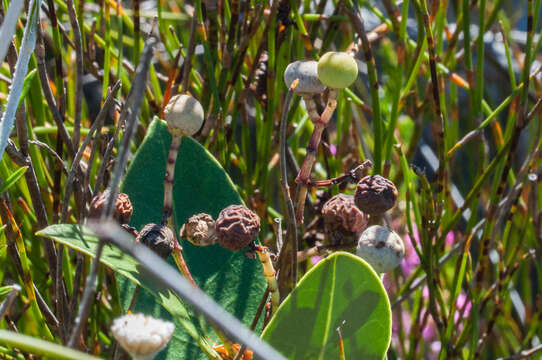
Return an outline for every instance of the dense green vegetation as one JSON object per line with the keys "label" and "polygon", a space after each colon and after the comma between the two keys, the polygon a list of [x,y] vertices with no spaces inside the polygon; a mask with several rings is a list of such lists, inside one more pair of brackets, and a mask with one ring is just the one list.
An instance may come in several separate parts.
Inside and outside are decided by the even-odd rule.
{"label": "dense green vegetation", "polygon": [[[325,0],[163,1],[5,0],[0,3],[0,302],[0,358],[128,358],[111,333],[112,321],[132,310],[175,322],[173,340],[157,357],[167,359],[234,359],[247,329],[227,316],[222,324],[200,308],[168,282],[181,274],[289,359],[345,359],[380,358],[387,348],[387,359],[522,359],[542,351],[542,263],[538,259],[542,251],[542,154],[540,25],[541,1],[431,0]],[[321,213],[325,203],[337,193],[354,194],[358,180],[369,173],[391,179],[399,192],[394,208],[383,214],[373,215],[362,225],[386,224],[402,238],[406,251],[399,267],[379,277],[366,262],[345,252],[356,253],[357,229],[337,241]],[[227,205],[243,203],[260,217],[258,244],[233,253],[216,244],[200,248],[178,235],[180,228],[193,214],[206,213],[216,220]],[[317,60],[329,51],[346,52],[357,60],[358,76],[349,87],[299,95],[282,79],[288,64],[297,60]],[[148,223],[161,223],[175,232],[174,251],[166,260],[172,272],[154,275],[145,251],[122,242],[125,237],[135,235]],[[174,94],[188,93],[201,103],[204,113],[203,125],[192,137],[184,136],[171,153],[172,138],[164,121],[164,109]],[[129,194],[134,213],[124,232],[109,223],[110,214],[93,223],[91,200],[105,189]],[[164,179],[170,154],[176,159],[171,203],[164,202]],[[342,83],[344,77],[327,73],[325,82]],[[278,274],[262,272],[268,259]],[[251,351],[265,351],[257,338]],[[314,320],[309,329],[301,326],[303,319]]]}

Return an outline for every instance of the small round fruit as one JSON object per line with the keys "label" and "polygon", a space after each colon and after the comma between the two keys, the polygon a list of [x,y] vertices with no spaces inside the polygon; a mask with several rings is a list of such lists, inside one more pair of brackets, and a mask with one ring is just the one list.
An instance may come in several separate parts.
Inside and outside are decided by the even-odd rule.
{"label": "small round fruit", "polygon": [[194,97],[184,94],[179,94],[172,97],[164,109],[164,118],[168,125],[169,132],[174,136],[192,136],[201,128],[204,118],[204,112],[200,103]]}
{"label": "small round fruit", "polygon": [[360,209],[356,207],[352,196],[343,194],[337,194],[327,201],[322,208],[322,216],[324,220],[324,225],[330,241],[332,245],[342,244],[344,238],[351,237],[362,232],[367,227],[367,218]]}
{"label": "small round fruit", "polygon": [[131,355],[132,359],[153,359],[157,353],[167,345],[173,334],[175,327],[173,323],[142,314],[133,314],[131,313],[115,319],[111,327],[111,332],[120,345]]}
{"label": "small round fruit", "polygon": [[382,214],[393,207],[395,204],[398,196],[398,192],[393,182],[379,175],[371,175],[363,178],[357,183],[355,195],[355,202],[359,209],[365,213],[371,215],[378,215]]}
{"label": "small round fruit", "polygon": [[404,245],[402,239],[393,231],[389,228],[385,226],[374,225],[366,229],[361,235],[359,239],[356,254],[370,264],[376,272],[381,273],[389,272],[399,265],[404,257],[405,251]]}
{"label": "small round fruit", "polygon": [[[123,193],[118,193],[117,198],[114,205],[113,214],[113,218],[116,219],[119,224],[126,224],[130,222],[131,217],[133,213],[133,208],[129,198],[127,194]],[[105,190],[105,191],[96,195],[92,200],[90,204],[89,213],[88,217],[91,219],[99,220],[102,215],[105,205],[109,198],[110,194],[110,190]]]}
{"label": "small round fruit", "polygon": [[358,69],[357,64],[353,57],[344,52],[328,52],[319,59],[317,70],[320,81],[324,84],[331,88],[341,89],[349,86],[356,80],[358,73]]}
{"label": "small round fruit", "polygon": [[295,61],[288,65],[284,73],[284,81],[287,87],[290,87],[293,81],[299,78],[299,82],[293,91],[299,94],[316,94],[324,92],[326,86],[322,83],[318,77],[317,68],[319,64],[315,61]]}
{"label": "small round fruit", "polygon": [[145,245],[162,258],[166,259],[174,249],[174,234],[167,226],[151,223],[144,226],[137,236],[136,241]]}
{"label": "small round fruit", "polygon": [[217,240],[214,228],[215,222],[209,214],[202,213],[191,216],[181,228],[180,233],[181,238],[185,238],[195,246],[206,246],[214,244]]}
{"label": "small round fruit", "polygon": [[217,237],[217,242],[223,247],[231,251],[238,251],[248,246],[253,241],[254,241],[260,230],[260,220],[258,215],[243,205],[230,205],[221,211],[215,223],[215,229]]}

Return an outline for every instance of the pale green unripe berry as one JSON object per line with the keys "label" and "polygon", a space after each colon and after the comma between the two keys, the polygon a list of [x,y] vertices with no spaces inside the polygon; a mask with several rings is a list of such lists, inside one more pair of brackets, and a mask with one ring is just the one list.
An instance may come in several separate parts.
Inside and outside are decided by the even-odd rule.
{"label": "pale green unripe berry", "polygon": [[284,73],[284,81],[287,87],[290,87],[293,81],[299,78],[299,82],[293,91],[298,94],[311,94],[322,93],[327,87],[319,80],[317,70],[318,63],[315,61],[295,61],[288,65]]}
{"label": "pale green unripe berry", "polygon": [[370,264],[377,273],[385,273],[390,271],[397,267],[404,258],[405,250],[402,239],[393,231],[389,228],[385,226],[374,225],[365,230],[360,237],[357,245],[356,254]]}
{"label": "pale green unripe berry", "polygon": [[169,132],[174,136],[192,136],[201,128],[204,118],[204,112],[202,106],[196,99],[191,96],[183,94],[179,94],[172,97],[164,109],[164,116],[167,123]]}
{"label": "pale green unripe berry", "polygon": [[320,58],[318,65],[318,76],[321,82],[331,88],[341,89],[350,86],[355,80],[357,78],[358,70],[357,64],[353,57],[344,52],[328,52]]}

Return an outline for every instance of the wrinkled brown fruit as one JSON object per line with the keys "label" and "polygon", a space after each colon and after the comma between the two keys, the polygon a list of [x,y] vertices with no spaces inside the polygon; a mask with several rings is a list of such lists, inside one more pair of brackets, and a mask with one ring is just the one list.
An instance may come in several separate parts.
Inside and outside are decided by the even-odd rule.
{"label": "wrinkled brown fruit", "polygon": [[384,213],[395,205],[398,196],[398,192],[393,182],[379,175],[372,175],[365,177],[358,182],[354,198],[356,206],[365,213],[371,215],[379,215]]}
{"label": "wrinkled brown fruit", "polygon": [[180,233],[181,238],[186,239],[196,246],[206,246],[214,244],[216,241],[216,234],[214,228],[214,221],[210,215],[205,213],[202,213],[191,216],[181,228]]}
{"label": "wrinkled brown fruit", "polygon": [[[119,193],[115,202],[114,207],[113,214],[113,218],[119,222],[119,224],[128,224],[130,220],[133,213],[133,208],[129,198],[127,194],[123,193]],[[109,189],[101,193],[100,193],[93,198],[90,205],[89,213],[88,217],[91,219],[100,219],[106,203],[110,195]]]}
{"label": "wrinkled brown fruit", "polygon": [[221,211],[215,223],[215,227],[218,243],[223,247],[231,251],[238,251],[248,246],[256,237],[260,230],[260,220],[257,214],[256,214],[246,207],[242,205],[230,205]]}
{"label": "wrinkled brown fruit", "polygon": [[174,249],[174,234],[167,226],[151,223],[144,226],[142,230],[140,231],[136,241],[147,246],[158,255],[163,258],[166,259]]}
{"label": "wrinkled brown fruit", "polygon": [[354,236],[363,232],[367,225],[367,218],[360,209],[356,207],[353,196],[343,194],[339,194],[334,196],[325,203],[322,209],[322,214],[327,234],[332,245],[340,244],[344,242],[343,240]]}

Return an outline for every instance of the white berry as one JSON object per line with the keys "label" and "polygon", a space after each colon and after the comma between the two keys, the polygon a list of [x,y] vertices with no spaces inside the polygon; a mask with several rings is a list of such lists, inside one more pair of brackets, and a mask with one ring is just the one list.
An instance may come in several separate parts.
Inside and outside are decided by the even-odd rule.
{"label": "white berry", "polygon": [[167,122],[169,131],[173,136],[192,136],[201,128],[204,118],[204,112],[202,106],[196,99],[191,96],[183,94],[179,94],[172,97],[164,109],[164,113],[165,121]]}
{"label": "white berry", "polygon": [[290,87],[293,81],[299,78],[299,82],[293,92],[300,94],[311,94],[322,93],[327,87],[319,80],[317,71],[318,63],[315,61],[296,61],[289,64],[284,73],[284,81],[287,87]]}
{"label": "white berry", "polygon": [[131,355],[133,359],[144,360],[148,360],[153,359],[158,352],[165,347],[170,340],[174,330],[174,324],[170,322],[165,321],[141,314],[128,314],[114,320],[111,330],[115,338],[122,347]]}
{"label": "white berry", "polygon": [[357,247],[356,254],[370,264],[376,272],[381,273],[389,272],[399,265],[404,257],[405,251],[404,244],[401,238],[393,231],[389,228],[384,226],[375,225],[366,229],[360,236]]}

